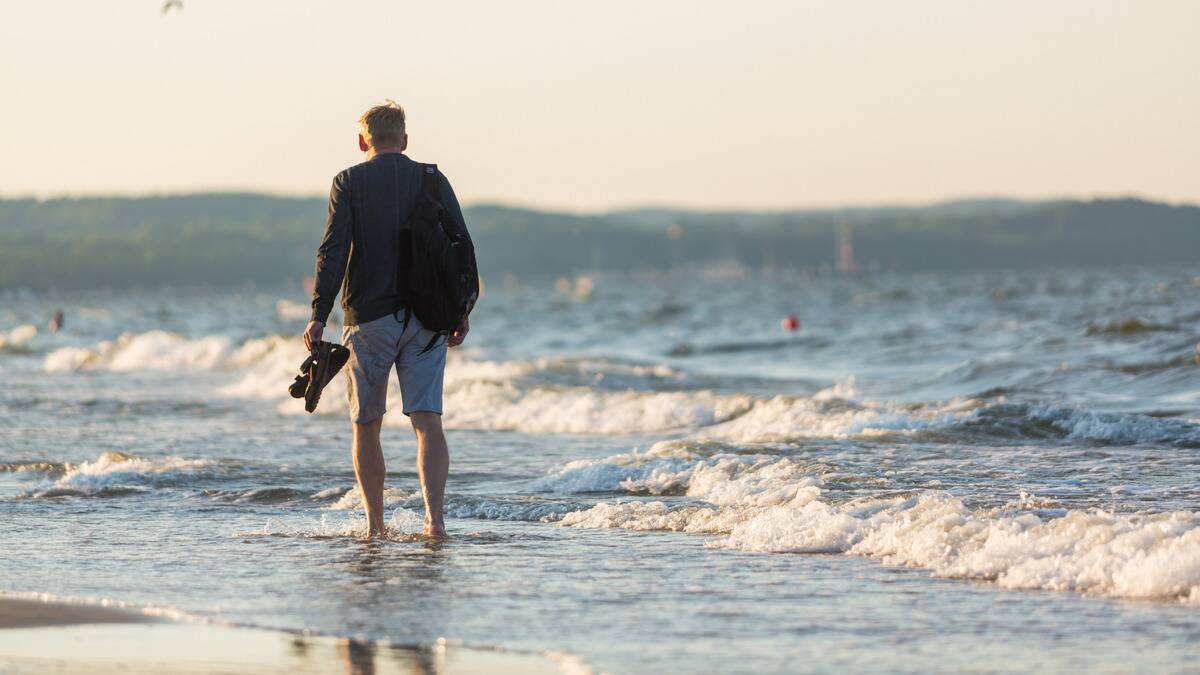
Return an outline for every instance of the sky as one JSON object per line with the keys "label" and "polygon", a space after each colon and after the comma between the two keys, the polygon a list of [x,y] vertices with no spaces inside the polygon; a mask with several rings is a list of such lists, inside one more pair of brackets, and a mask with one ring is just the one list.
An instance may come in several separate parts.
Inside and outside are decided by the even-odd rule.
{"label": "sky", "polygon": [[592,3],[546,0],[412,2],[408,0],[184,0],[182,11],[161,12],[162,0],[0,0],[0,196],[168,193],[234,189],[305,195],[325,194],[334,173],[359,161],[356,120],[367,107],[391,97],[407,109],[411,158],[440,164],[464,203],[490,202],[585,211],[634,206],[770,209],[924,202],[983,195],[1031,198],[1137,195],[1179,203],[1200,203],[1200,1],[994,1],[614,0]]}

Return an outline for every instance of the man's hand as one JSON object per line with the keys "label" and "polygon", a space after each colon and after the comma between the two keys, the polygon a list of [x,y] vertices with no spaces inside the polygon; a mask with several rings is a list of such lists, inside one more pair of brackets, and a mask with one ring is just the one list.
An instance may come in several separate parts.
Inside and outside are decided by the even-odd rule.
{"label": "man's hand", "polygon": [[463,323],[449,334],[448,339],[448,347],[456,347],[462,344],[469,330],[469,319],[464,319]]}
{"label": "man's hand", "polygon": [[313,320],[307,326],[303,334],[303,340],[310,353],[314,350],[314,346],[320,342],[325,324],[321,322]]}

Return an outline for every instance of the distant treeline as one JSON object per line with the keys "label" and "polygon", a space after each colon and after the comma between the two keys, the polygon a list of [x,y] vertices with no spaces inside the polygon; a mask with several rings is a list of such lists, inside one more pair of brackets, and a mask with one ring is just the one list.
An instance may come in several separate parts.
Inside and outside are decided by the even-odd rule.
{"label": "distant treeline", "polygon": [[[864,270],[944,270],[1194,262],[1200,249],[1200,206],[1175,206],[1132,199],[1022,203],[1002,200],[958,202],[926,207],[767,212],[620,211],[599,215],[577,215],[492,206],[470,207],[466,213],[485,278],[555,276],[602,269],[629,270],[688,268],[731,263],[750,268],[830,269],[834,265],[841,223],[851,232],[855,258]],[[0,200],[0,288],[78,288],[165,284],[228,284],[293,280],[312,273],[314,254],[324,226],[325,202],[320,199],[225,193],[132,198],[30,199]]]}

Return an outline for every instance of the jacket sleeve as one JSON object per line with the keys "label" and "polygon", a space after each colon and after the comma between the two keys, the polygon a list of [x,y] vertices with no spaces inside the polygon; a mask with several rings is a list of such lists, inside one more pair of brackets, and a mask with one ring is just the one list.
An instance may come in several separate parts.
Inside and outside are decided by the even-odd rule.
{"label": "jacket sleeve", "polygon": [[323,239],[317,250],[312,320],[326,323],[344,279],[352,239],[353,217],[348,189],[347,172],[342,172],[334,178],[330,192],[327,221]]}
{"label": "jacket sleeve", "polygon": [[454,192],[447,178],[439,170],[440,195],[446,218],[449,223],[470,240],[470,235],[467,229],[464,217],[461,208]]}

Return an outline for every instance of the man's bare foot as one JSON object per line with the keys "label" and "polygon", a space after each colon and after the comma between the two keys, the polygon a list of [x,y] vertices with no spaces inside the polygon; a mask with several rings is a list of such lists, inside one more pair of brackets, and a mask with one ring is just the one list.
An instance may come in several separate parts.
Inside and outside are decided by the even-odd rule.
{"label": "man's bare foot", "polygon": [[426,536],[441,537],[446,537],[446,532],[444,524],[445,523],[426,520],[424,526],[424,533]]}

